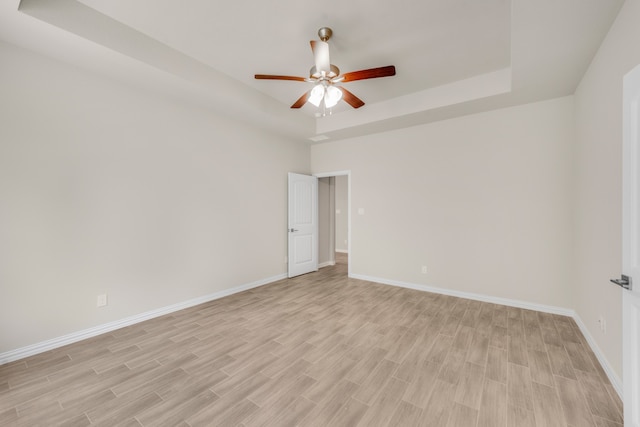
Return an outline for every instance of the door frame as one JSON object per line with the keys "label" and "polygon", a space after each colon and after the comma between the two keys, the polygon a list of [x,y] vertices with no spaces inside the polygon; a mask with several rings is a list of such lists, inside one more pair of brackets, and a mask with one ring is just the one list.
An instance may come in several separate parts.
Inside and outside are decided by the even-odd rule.
{"label": "door frame", "polygon": [[348,251],[348,276],[351,277],[352,244],[352,236],[351,213],[351,170],[344,170],[340,171],[326,172],[315,173],[312,175],[318,178],[322,178],[342,176],[347,176],[347,196],[348,202],[347,223],[348,231],[347,229]]}
{"label": "door frame", "polygon": [[[626,74],[623,79],[623,136],[622,159],[622,273],[628,276],[637,282],[640,275],[640,268],[638,257],[640,250],[639,234],[637,229],[639,225],[637,216],[638,196],[638,179],[637,175],[640,171],[640,161],[638,156],[640,149],[640,137],[639,133],[640,123],[640,65],[636,65],[633,69]],[[640,297],[639,284],[633,282],[630,290],[622,289],[623,331],[622,335],[623,357],[623,401],[625,426],[640,426]]]}

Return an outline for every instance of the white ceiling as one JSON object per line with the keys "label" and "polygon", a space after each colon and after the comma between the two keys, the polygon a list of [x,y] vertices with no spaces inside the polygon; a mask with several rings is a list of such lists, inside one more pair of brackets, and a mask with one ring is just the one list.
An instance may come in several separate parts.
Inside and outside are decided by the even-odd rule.
{"label": "white ceiling", "polygon": [[[572,94],[624,0],[398,0],[391,2],[274,0],[267,2],[240,0],[225,2],[206,0],[9,0],[0,5],[0,39],[148,90],[186,100],[286,136],[305,139],[321,133],[333,140],[433,121],[485,110]],[[288,107],[311,87],[307,82],[254,80],[254,73],[306,76],[314,62],[308,40],[317,39],[317,29],[327,25],[335,31],[330,43],[331,61],[344,72],[395,64],[397,76],[343,84],[367,104],[355,111],[343,102],[329,117],[315,118],[316,109],[309,104],[297,111]]]}

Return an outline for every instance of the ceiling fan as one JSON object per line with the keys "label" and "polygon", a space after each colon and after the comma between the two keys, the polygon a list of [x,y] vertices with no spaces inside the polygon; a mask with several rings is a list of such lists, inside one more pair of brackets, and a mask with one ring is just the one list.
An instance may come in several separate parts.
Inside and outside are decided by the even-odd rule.
{"label": "ceiling fan", "polygon": [[362,100],[346,89],[335,84],[359,80],[395,76],[395,69],[393,65],[345,73],[341,75],[339,68],[330,63],[329,46],[327,42],[332,35],[332,30],[327,27],[323,27],[318,30],[319,41],[314,40],[310,41],[312,51],[314,56],[315,64],[310,70],[308,78],[295,76],[273,75],[256,74],[255,79],[300,81],[314,83],[314,87],[301,96],[290,108],[301,108],[307,101],[318,108],[322,102],[324,108],[332,108],[342,99],[354,108],[360,108],[365,104]]}

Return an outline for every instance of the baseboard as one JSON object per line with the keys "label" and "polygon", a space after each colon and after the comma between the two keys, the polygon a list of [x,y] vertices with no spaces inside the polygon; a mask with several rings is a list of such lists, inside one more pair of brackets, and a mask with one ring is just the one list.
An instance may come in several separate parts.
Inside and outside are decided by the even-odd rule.
{"label": "baseboard", "polygon": [[600,349],[577,313],[571,309],[523,301],[465,292],[419,284],[416,284],[393,280],[356,274],[350,274],[349,277],[361,280],[422,291],[441,294],[485,302],[538,311],[572,317],[580,329],[604,370],[609,380],[621,399],[623,394],[621,381]]}
{"label": "baseboard", "polygon": [[556,314],[573,317],[575,316],[575,311],[570,309],[559,307],[540,304],[523,301],[497,297],[460,291],[426,285],[410,283],[381,278],[372,277],[361,275],[351,274],[350,277],[357,279],[395,286],[428,292],[441,294],[463,298],[527,309]]}
{"label": "baseboard", "polygon": [[593,337],[584,323],[576,312],[574,319],[591,348],[600,363],[613,387],[617,393],[621,400],[623,400],[623,385],[621,380],[614,371]]}
{"label": "baseboard", "polygon": [[6,352],[0,354],[0,365],[8,363],[51,350],[89,338],[158,317],[164,315],[205,303],[287,278],[287,274],[283,274],[263,279],[189,300],[108,323],[59,337],[17,349]]}
{"label": "baseboard", "polygon": [[323,268],[329,266],[333,266],[335,265],[335,261],[329,261],[322,263],[318,265],[319,270],[321,268]]}
{"label": "baseboard", "polygon": [[339,249],[335,249],[335,252],[340,253],[348,254],[348,250]]}

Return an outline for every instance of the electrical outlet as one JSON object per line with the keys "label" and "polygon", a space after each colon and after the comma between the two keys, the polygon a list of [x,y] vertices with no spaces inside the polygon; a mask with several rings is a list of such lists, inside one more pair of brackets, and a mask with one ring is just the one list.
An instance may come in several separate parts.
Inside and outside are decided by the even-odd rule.
{"label": "electrical outlet", "polygon": [[101,294],[97,296],[97,307],[102,307],[107,306],[108,302],[107,301],[107,294]]}
{"label": "electrical outlet", "polygon": [[606,320],[603,315],[600,315],[598,319],[598,323],[602,332],[605,333],[606,333]]}
{"label": "electrical outlet", "polygon": [[422,274],[427,274],[427,266],[423,265],[421,269]]}

